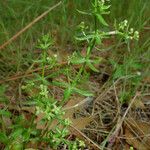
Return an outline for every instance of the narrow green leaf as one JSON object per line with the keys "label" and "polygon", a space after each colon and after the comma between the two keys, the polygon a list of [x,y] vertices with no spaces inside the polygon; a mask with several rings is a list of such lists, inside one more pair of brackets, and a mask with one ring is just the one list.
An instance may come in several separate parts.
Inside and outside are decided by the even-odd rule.
{"label": "narrow green leaf", "polygon": [[86,15],[90,15],[92,14],[87,12],[81,11],[77,9],[77,11],[81,14]]}
{"label": "narrow green leaf", "polygon": [[1,102],[6,103],[8,103],[8,100],[5,94],[6,88],[8,86],[0,85],[0,102],[3,103]]}
{"label": "narrow green leaf", "polygon": [[103,7],[103,10],[106,10],[110,8],[112,6],[110,5],[105,6],[107,5],[103,5],[102,9]]}
{"label": "narrow green leaf", "polygon": [[117,67],[115,73],[113,75],[114,79],[116,79],[126,75],[125,70],[123,65],[121,65]]}
{"label": "narrow green leaf", "polygon": [[11,137],[15,139],[19,137],[23,137],[22,136],[23,129],[21,128],[17,128],[19,129],[14,130],[11,135]]}
{"label": "narrow green leaf", "polygon": [[96,36],[93,34],[89,35],[84,36],[86,37],[75,37],[76,40],[81,41],[88,40],[94,38]]}
{"label": "narrow green leaf", "polygon": [[64,82],[53,81],[52,84],[56,86],[62,87],[66,88],[64,87],[68,87],[68,84]]}
{"label": "narrow green leaf", "polygon": [[97,17],[100,23],[101,23],[105,26],[109,26],[108,25],[102,16],[98,14],[96,14]]}
{"label": "narrow green leaf", "polygon": [[23,132],[23,137],[24,141],[29,141],[30,139],[30,132],[31,134],[30,129],[25,129]]}
{"label": "narrow green leaf", "polygon": [[8,111],[3,109],[1,110],[0,111],[0,115],[8,117],[12,116],[10,115],[12,114]]}
{"label": "narrow green leaf", "polygon": [[102,60],[102,58],[100,56],[99,58],[95,58],[94,60],[90,61],[95,64],[99,64]]}
{"label": "narrow green leaf", "polygon": [[74,52],[70,58],[69,59],[72,64],[81,64],[85,62],[86,60],[80,53]]}
{"label": "narrow green leaf", "polygon": [[86,61],[85,58],[80,58],[74,57],[76,58],[72,58],[71,63],[74,64],[81,64],[85,62]]}
{"label": "narrow green leaf", "polygon": [[101,14],[105,14],[106,15],[110,14],[110,11],[105,12],[101,13]]}
{"label": "narrow green leaf", "polygon": [[72,93],[72,88],[67,88],[64,92],[64,101],[65,101],[69,99]]}
{"label": "narrow green leaf", "polygon": [[8,138],[6,134],[2,132],[0,132],[0,143],[2,143],[7,144],[8,142]]}
{"label": "narrow green leaf", "polygon": [[93,64],[89,62],[87,62],[87,66],[92,70],[95,72],[99,72],[99,70],[95,68]]}
{"label": "narrow green leaf", "polygon": [[84,90],[79,89],[74,87],[73,90],[73,92],[77,93],[84,96],[93,96],[93,94],[91,92]]}
{"label": "narrow green leaf", "polygon": [[6,91],[6,86],[0,85],[0,95],[4,95],[5,91]]}

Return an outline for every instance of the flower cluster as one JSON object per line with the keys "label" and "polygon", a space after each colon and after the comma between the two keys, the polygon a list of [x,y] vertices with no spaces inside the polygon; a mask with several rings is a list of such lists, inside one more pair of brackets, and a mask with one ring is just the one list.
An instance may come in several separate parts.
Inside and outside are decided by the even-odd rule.
{"label": "flower cluster", "polygon": [[129,40],[135,39],[133,40],[138,40],[139,38],[139,32],[138,31],[134,31],[134,29],[133,28],[129,28],[129,24],[127,20],[122,21],[121,24],[120,22],[118,27],[117,31],[118,29],[118,34],[122,34],[120,35],[125,36],[123,37],[127,40],[131,39]]}

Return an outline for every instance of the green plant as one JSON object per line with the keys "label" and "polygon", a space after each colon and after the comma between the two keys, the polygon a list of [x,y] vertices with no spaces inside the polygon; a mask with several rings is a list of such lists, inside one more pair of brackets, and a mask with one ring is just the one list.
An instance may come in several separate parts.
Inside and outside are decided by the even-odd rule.
{"label": "green plant", "polygon": [[[72,58],[74,59],[70,61],[72,64],[84,64],[84,66],[88,66],[90,68],[94,71],[98,72],[98,70],[92,65],[95,64],[99,64],[101,59],[100,58],[93,60],[90,59],[92,50],[98,45],[100,45],[103,39],[110,37],[112,35],[116,35],[124,39],[126,44],[128,45],[129,51],[130,49],[130,41],[133,40],[138,40],[139,38],[139,32],[134,30],[133,28],[129,28],[129,25],[127,20],[125,20],[122,22],[114,25],[115,30],[113,31],[108,31],[110,32],[104,31],[99,29],[101,25],[104,26],[106,26],[108,29],[108,25],[105,20],[103,16],[103,15],[111,13],[107,10],[111,7],[107,4],[105,0],[93,0],[92,7],[92,11],[90,12],[86,12],[80,11],[78,12],[84,15],[88,15],[93,16],[94,20],[94,31],[87,32],[88,28],[83,21],[79,26],[82,34],[82,35],[76,37],[76,39],[80,41],[84,41],[86,40],[88,44],[88,46],[86,50],[86,54],[84,57],[80,54],[74,53],[74,54]],[[119,66],[114,66],[118,69],[117,70],[114,76],[117,78],[117,76],[122,76],[126,71],[123,67],[118,65]],[[131,67],[130,68],[137,66],[134,62],[127,67]]]}
{"label": "green plant", "polygon": [[[136,54],[130,46],[132,40],[139,40],[139,33],[128,25],[130,25],[130,21],[125,20],[122,22],[118,23],[118,21],[115,22],[113,31],[109,31],[109,25],[105,20],[104,15],[108,15],[110,13],[109,9],[111,8],[108,1],[102,0],[92,0],[87,6],[91,5],[91,10],[88,12],[77,10],[81,14],[92,18],[94,25],[88,26],[85,18],[85,22],[81,22],[78,27],[80,33],[74,37],[78,42],[86,42],[87,47],[86,48],[85,55],[78,51],[73,52],[72,56],[69,56],[66,64],[62,68],[58,61],[57,55],[48,56],[48,51],[54,43],[52,38],[49,34],[43,35],[41,39],[38,42],[38,47],[41,52],[40,57],[36,60],[34,62],[43,69],[41,74],[34,73],[34,78],[29,80],[24,83],[25,85],[21,88],[26,92],[31,94],[23,104],[35,109],[31,113],[27,119],[23,112],[17,111],[18,115],[15,115],[6,107],[0,110],[0,124],[1,128],[0,137],[0,141],[5,145],[5,149],[25,149],[28,145],[28,143],[33,143],[34,147],[38,147],[42,143],[43,143],[54,149],[56,149],[63,145],[67,145],[67,148],[71,150],[81,149],[85,147],[84,142],[78,139],[71,141],[67,139],[69,132],[68,127],[70,123],[69,119],[63,119],[64,113],[63,106],[70,98],[74,94],[79,94],[83,96],[94,96],[94,93],[82,87],[83,83],[88,81],[91,72],[99,73],[99,69],[95,66],[101,63],[102,58],[95,56],[92,54],[94,50],[100,50],[99,46],[103,43],[103,40],[112,36],[116,35],[124,42],[128,45],[128,51],[123,53],[123,58],[121,63],[111,59],[110,62],[113,67],[113,73],[112,80],[116,80],[125,76],[130,78],[123,81],[123,86],[118,96],[122,104],[127,101],[134,95],[134,93],[137,89],[138,85],[141,80],[141,73],[140,71],[142,67],[141,63],[137,58],[132,56]],[[65,25],[62,32],[64,33],[67,25],[68,16],[67,7],[69,1],[65,0],[63,7],[63,25]],[[55,97],[50,88],[50,86],[60,87],[63,91],[63,98],[58,100]],[[5,96],[5,87],[0,85],[0,102],[4,102],[7,104],[8,102]],[[20,43],[21,47],[27,42],[24,41],[34,41],[29,31],[22,39]],[[23,59],[23,64],[28,66],[33,57],[31,53],[31,59]],[[84,4],[85,2],[75,0],[72,2],[78,6]],[[18,59],[23,57],[21,48],[17,51]],[[15,69],[11,66],[15,70],[19,71],[21,67],[21,59],[19,59],[18,65]],[[144,44],[142,50],[143,52],[149,45],[149,39]],[[11,8],[9,8],[11,15],[15,17],[16,15],[15,11]],[[0,24],[3,28],[3,32],[7,33],[5,24]],[[32,5],[34,4],[30,2],[31,6],[26,9],[34,11]],[[7,128],[6,121],[12,120],[10,125]],[[48,20],[43,23],[42,21],[41,25],[46,24],[48,27]],[[43,115],[37,123],[36,119],[37,117]],[[61,21],[56,19],[57,27]],[[8,55],[2,52],[2,56],[6,57]],[[46,5],[42,5],[40,8],[45,9]],[[48,66],[48,72],[45,70],[46,66]],[[24,15],[28,10],[23,10]],[[140,26],[146,24],[140,22]],[[38,1],[37,8],[38,8],[40,4]],[[38,125],[42,126],[41,128],[37,128]],[[37,9],[35,14],[40,11]],[[87,68],[91,69],[88,73]],[[21,24],[24,25],[24,19]],[[43,31],[48,32],[44,28]],[[77,70],[74,66],[78,66]],[[62,31],[62,28],[58,29]],[[64,34],[63,36],[62,35],[64,41]],[[13,49],[14,44],[11,48]],[[50,77],[51,81],[48,80]],[[40,29],[39,31],[41,35]]]}
{"label": "green plant", "polygon": [[[138,31],[134,31],[134,29],[129,27],[129,24],[127,20],[121,21],[123,22],[117,23],[115,22],[114,26],[115,30],[113,31],[105,32],[107,31],[99,31],[97,22],[98,22],[105,26],[109,26],[108,25],[102,16],[104,14],[109,14],[109,12],[110,11],[106,10],[110,8],[110,5],[106,5],[105,1],[99,1],[95,0],[93,6],[94,6],[94,10],[92,14],[94,15],[95,24],[95,28],[94,32],[88,33],[87,35],[84,31],[83,33],[83,29],[87,29],[83,25],[81,26],[82,32],[84,36],[83,38],[76,38],[79,40],[87,40],[88,43],[90,39],[94,41],[94,37],[96,42],[97,40],[98,42],[93,43],[94,45],[98,44],[102,44],[101,43],[104,38],[108,38],[111,35],[116,35],[118,36],[125,41],[126,45],[127,43],[129,53],[131,53],[130,46],[130,42],[133,40],[139,41],[139,33]],[[127,83],[125,79],[124,86],[124,88],[122,93],[120,95],[120,101],[123,102],[127,101],[128,98],[133,96],[134,90],[136,91],[137,86],[140,80],[138,72],[138,68],[139,70],[141,68],[141,64],[137,62],[137,60],[132,57],[132,54],[130,54],[131,57],[129,57],[125,58],[125,62],[122,64],[121,65],[112,60],[113,67],[115,68],[115,71],[113,75],[113,80],[128,75],[133,76],[132,81],[129,86]],[[133,88],[132,93],[127,91],[126,90],[127,87],[128,89],[130,85]],[[134,87],[132,86],[133,84],[134,83],[135,83]],[[135,79],[139,79],[137,80],[135,82]],[[134,75],[133,73],[134,71]]]}
{"label": "green plant", "polygon": [[[35,116],[37,116],[41,114],[44,114],[44,116],[40,121],[39,123],[45,127],[39,132],[40,133],[36,136],[36,140],[38,140],[38,142],[46,142],[51,147],[55,149],[57,149],[60,145],[65,144],[67,144],[69,148],[72,144],[76,144],[67,140],[66,138],[69,133],[68,129],[67,128],[70,124],[71,123],[68,119],[64,119],[63,117],[65,112],[63,111],[62,107],[63,106],[59,104],[57,100],[53,98],[53,96],[49,93],[48,86],[50,84],[59,86],[61,85],[66,86],[67,89],[70,85],[68,83],[58,82],[54,82],[50,83],[46,80],[45,73],[45,65],[50,65],[49,69],[51,69],[56,66],[57,66],[57,56],[47,57],[47,52],[48,48],[52,45],[51,39],[48,35],[44,35],[41,40],[38,40],[39,44],[39,48],[43,51],[41,55],[41,60],[35,61],[42,64],[42,76],[38,75],[36,79],[30,82],[25,86],[24,85],[23,89],[31,91],[35,88],[38,92],[34,95],[30,97],[30,98],[32,102],[31,103],[32,105],[34,101],[35,109],[35,114],[33,117],[32,121],[31,126],[33,126],[35,118]],[[86,95],[86,93],[82,92],[76,88],[75,87],[71,87],[71,91],[72,89],[75,91],[84,95]],[[54,121],[57,121],[56,125],[52,127],[51,127]],[[67,96],[66,95],[66,91],[64,91],[64,96]],[[66,99],[65,100],[69,98],[70,97],[63,97]],[[37,84],[39,84],[39,87],[37,87]],[[78,145],[81,146],[81,144]]]}
{"label": "green plant", "polygon": [[134,150],[134,149],[131,145],[129,150]]}
{"label": "green plant", "polygon": [[[20,150],[26,148],[27,144],[31,142],[32,143],[38,143],[34,145],[39,145],[37,144],[43,142],[50,146],[52,148],[57,149],[60,145],[65,144],[67,144],[70,150],[75,149],[75,145],[78,146],[83,147],[83,146],[82,142],[78,140],[73,142],[70,141],[66,139],[69,133],[68,129],[67,129],[71,122],[67,119],[63,118],[65,112],[64,111],[61,106],[56,99],[55,100],[48,90],[48,86],[50,83],[46,80],[45,75],[45,66],[49,64],[49,69],[51,69],[57,65],[57,58],[55,55],[50,57],[47,57],[47,51],[50,47],[52,45],[52,41],[49,35],[45,35],[39,40],[38,41],[38,48],[40,48],[42,52],[39,60],[35,61],[37,63],[41,64],[42,68],[42,75],[36,75],[36,78],[33,80],[29,80],[24,87],[22,85],[22,89],[27,92],[31,92],[36,88],[37,92],[33,94],[32,92],[30,96],[28,102],[27,100],[26,105],[33,106],[36,108],[30,118],[27,119],[23,114],[17,116],[12,119],[13,125],[12,123],[9,127],[9,133],[6,129],[6,125],[4,121],[4,117],[10,119],[12,115],[10,111],[7,110],[7,108],[0,111],[2,131],[0,135],[0,141],[5,145],[5,149],[11,149]],[[41,121],[36,122],[36,117],[42,115],[40,114],[44,114],[44,116],[39,120]],[[74,87],[72,89],[84,95],[86,95],[85,93],[81,91]],[[5,91],[4,87],[1,87],[1,94],[2,96]],[[43,126],[43,128],[38,130],[37,126],[39,125]],[[53,125],[55,120],[57,125]]]}
{"label": "green plant", "polygon": [[[49,94],[47,82],[45,78],[45,66],[47,63],[50,64],[50,68],[49,69],[53,68],[56,64],[56,56],[49,58],[51,57],[47,57],[47,52],[48,48],[52,45],[52,41],[49,35],[44,35],[41,40],[38,40],[39,45],[38,47],[43,51],[41,55],[41,58],[43,58],[39,61],[42,65],[42,76],[41,78],[39,77],[37,81],[38,81],[40,85],[38,89],[39,92],[34,96],[30,98],[34,101],[36,109],[35,113],[37,116],[41,114],[44,114],[44,116],[41,120],[41,122],[45,127],[41,132],[40,130],[40,135],[38,135],[39,142],[44,142],[49,143],[51,147],[56,148],[62,143],[65,141],[65,138],[68,134],[67,126],[71,123],[66,119],[63,119],[64,111],[63,111],[61,106],[58,106],[58,104],[56,100]],[[56,120],[58,121],[56,127],[55,125],[54,129],[50,129],[50,127],[54,120]],[[28,85],[30,86],[28,87],[37,88],[36,82],[34,83]],[[60,125],[64,127],[60,129]],[[41,79],[41,83],[40,84],[40,79]],[[27,86],[26,89],[28,86],[27,84]]]}
{"label": "green plant", "polygon": [[38,40],[38,49],[39,47],[42,51],[42,56],[41,54],[42,58],[40,61],[37,62],[40,62],[42,65],[42,76],[44,79],[45,73],[45,67],[47,60],[50,64],[52,62],[51,58],[48,57],[47,59],[47,51],[50,46],[52,46],[53,42],[51,37],[47,34],[48,35],[43,35],[41,39]]}

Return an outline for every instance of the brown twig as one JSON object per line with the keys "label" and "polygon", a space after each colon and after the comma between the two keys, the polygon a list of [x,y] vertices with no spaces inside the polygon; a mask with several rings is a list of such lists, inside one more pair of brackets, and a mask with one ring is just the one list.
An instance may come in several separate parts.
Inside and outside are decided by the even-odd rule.
{"label": "brown twig", "polygon": [[82,132],[72,125],[70,125],[70,131],[80,138],[85,139],[85,141],[87,144],[88,146],[88,144],[92,146],[90,147],[92,147],[96,150],[100,150],[100,147],[94,142],[84,134]]}
{"label": "brown twig", "polygon": [[126,116],[128,113],[132,105],[136,99],[139,94],[136,94],[132,100],[131,101],[123,116],[121,119],[121,116],[118,120],[118,122],[116,128],[112,134],[109,139],[109,145],[108,146],[109,148],[112,147],[113,143],[114,145],[115,140],[119,133],[120,129],[121,128]]}
{"label": "brown twig", "polygon": [[[34,75],[33,73],[36,73],[42,70],[42,67],[37,67],[39,68],[33,69],[34,70],[29,69],[24,73],[20,73],[7,78],[2,80],[0,80],[0,84],[7,82],[16,80],[21,79],[26,77],[30,77]],[[66,61],[62,61],[61,63],[60,61],[58,65],[57,65],[55,70],[51,70],[51,72],[53,72],[59,69],[59,67],[62,67],[68,64],[68,62]],[[74,65],[75,70],[76,69],[79,69],[81,65]],[[45,69],[49,69],[50,65],[46,65],[45,68]]]}
{"label": "brown twig", "polygon": [[32,26],[41,19],[45,16],[51,11],[57,7],[63,2],[61,0],[60,2],[50,8],[46,11],[36,18],[30,23],[17,33],[11,38],[3,44],[0,46],[0,50],[4,49],[4,48],[17,38],[19,36]]}
{"label": "brown twig", "polygon": [[[30,77],[34,75],[32,74],[40,71],[43,69],[40,67],[32,70],[28,70],[24,73],[21,73],[7,78],[3,80],[0,80],[0,84],[4,83],[5,82],[11,81],[19,79],[26,77]],[[61,62],[59,66],[63,66],[67,64],[67,62]],[[48,69],[49,67],[49,65],[47,65],[46,64],[45,69]]]}

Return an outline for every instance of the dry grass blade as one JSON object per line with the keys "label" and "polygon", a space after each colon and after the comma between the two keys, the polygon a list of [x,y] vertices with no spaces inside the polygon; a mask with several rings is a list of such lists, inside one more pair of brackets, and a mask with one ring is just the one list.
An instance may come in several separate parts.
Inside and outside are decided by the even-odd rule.
{"label": "dry grass blade", "polygon": [[146,122],[138,121],[132,118],[128,118],[130,119],[126,119],[125,125],[126,123],[125,129],[125,133],[124,138],[128,144],[133,146],[134,148],[142,150],[146,150],[149,149],[150,145],[150,124]]}
{"label": "dry grass blade", "polygon": [[36,18],[30,23],[16,34],[6,42],[0,46],[0,50],[4,49],[4,48],[17,38],[19,36],[23,33],[33,25],[45,16],[51,11],[57,7],[63,2],[61,0],[60,2],[50,8],[46,11]]}
{"label": "dry grass blade", "polygon": [[70,126],[70,131],[76,135],[78,137],[84,140],[85,140],[85,142],[86,144],[92,146],[90,147],[94,148],[94,150],[100,150],[101,148],[94,142],[84,134],[79,130],[75,127],[71,125]]}
{"label": "dry grass blade", "polygon": [[[17,74],[15,75],[2,80],[0,80],[0,84],[4,83],[5,82],[12,81],[23,78],[28,77],[34,76],[33,75],[33,73],[38,72],[42,70],[42,67],[40,67],[32,70],[28,70],[24,73]],[[59,66],[62,66],[67,64],[67,62],[61,62]],[[45,68],[46,69],[48,69],[50,65],[46,65]]]}
{"label": "dry grass blade", "polygon": [[131,101],[123,116],[121,119],[121,116],[118,120],[118,124],[117,122],[116,128],[112,134],[109,139],[109,146],[107,147],[112,147],[113,143],[114,145],[115,140],[118,135],[122,125],[125,119],[125,118],[129,111],[134,102],[139,94],[136,94],[132,100]]}
{"label": "dry grass blade", "polygon": [[78,102],[77,104],[73,105],[72,105],[68,107],[65,106],[63,109],[64,110],[68,110],[73,109],[77,107],[80,107],[84,105],[89,105],[87,104],[93,101],[93,97],[88,97]]}

